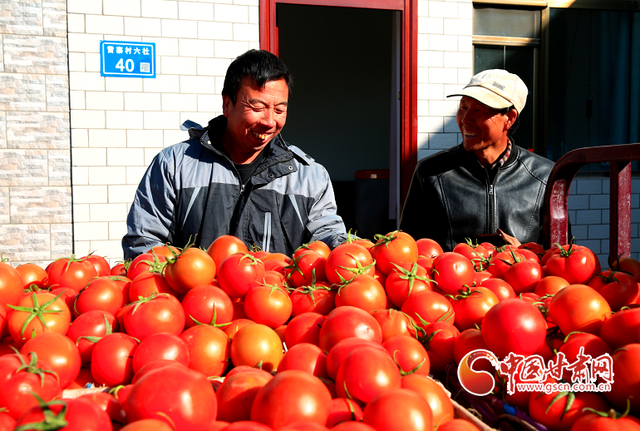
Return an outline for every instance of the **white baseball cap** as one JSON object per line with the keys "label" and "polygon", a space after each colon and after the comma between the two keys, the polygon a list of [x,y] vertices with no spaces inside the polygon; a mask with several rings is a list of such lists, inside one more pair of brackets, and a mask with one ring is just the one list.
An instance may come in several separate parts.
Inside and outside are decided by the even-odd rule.
{"label": "white baseball cap", "polygon": [[514,106],[519,115],[525,106],[528,93],[528,89],[525,83],[516,75],[501,69],[491,69],[480,72],[471,78],[469,83],[459,92],[447,96],[447,97],[458,96],[465,96],[470,97],[494,109],[502,109]]}

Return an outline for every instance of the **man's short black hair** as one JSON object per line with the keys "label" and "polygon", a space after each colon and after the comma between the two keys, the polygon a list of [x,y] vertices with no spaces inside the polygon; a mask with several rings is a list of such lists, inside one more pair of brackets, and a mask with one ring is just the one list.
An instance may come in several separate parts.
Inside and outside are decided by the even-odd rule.
{"label": "man's short black hair", "polygon": [[252,49],[239,56],[230,64],[225,77],[222,93],[230,98],[231,102],[235,104],[237,93],[240,87],[240,83],[243,78],[247,77],[254,83],[261,87],[267,82],[281,79],[285,79],[287,84],[290,97],[293,84],[293,78],[284,62],[276,56],[268,51]]}

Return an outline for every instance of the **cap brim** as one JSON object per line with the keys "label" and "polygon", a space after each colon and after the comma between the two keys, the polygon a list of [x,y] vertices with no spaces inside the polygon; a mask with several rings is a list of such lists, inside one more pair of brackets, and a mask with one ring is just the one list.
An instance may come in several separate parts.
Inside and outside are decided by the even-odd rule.
{"label": "cap brim", "polygon": [[511,107],[513,104],[504,98],[484,87],[476,86],[469,86],[456,93],[448,95],[447,97],[462,96],[470,97],[494,109],[503,109]]}

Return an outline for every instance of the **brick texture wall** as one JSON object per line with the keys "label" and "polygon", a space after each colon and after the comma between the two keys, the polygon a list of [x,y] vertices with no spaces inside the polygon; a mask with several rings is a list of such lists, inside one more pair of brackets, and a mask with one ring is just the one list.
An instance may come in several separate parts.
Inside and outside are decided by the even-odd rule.
{"label": "brick texture wall", "polygon": [[[187,136],[179,127],[187,119],[204,124],[221,112],[221,90],[226,69],[231,60],[248,49],[259,48],[258,0],[175,1],[161,0],[69,0],[69,63],[72,139],[74,232],[75,248],[78,253],[96,249],[113,262],[123,257],[120,242],[126,230],[126,217],[137,186],[150,161],[162,148],[184,140]],[[136,78],[100,77],[99,40],[156,42],[157,78]]]}
{"label": "brick texture wall", "polygon": [[69,97],[66,23],[66,0],[5,1],[0,7],[0,83],[0,252],[14,264],[27,261],[45,264],[58,257],[71,254],[72,239]]}

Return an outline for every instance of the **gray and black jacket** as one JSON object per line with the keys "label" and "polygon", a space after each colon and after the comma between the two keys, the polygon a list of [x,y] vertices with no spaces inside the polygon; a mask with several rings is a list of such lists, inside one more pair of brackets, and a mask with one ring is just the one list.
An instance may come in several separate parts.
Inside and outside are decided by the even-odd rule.
{"label": "gray and black jacket", "polygon": [[229,234],[239,237],[250,247],[255,245],[266,251],[283,253],[290,256],[301,244],[320,239],[332,248],[343,242],[347,236],[344,224],[337,211],[333,189],[326,169],[296,147],[288,145],[278,134],[265,149],[265,158],[247,183],[243,185],[233,163],[222,149],[220,138],[226,126],[226,117],[220,116],[210,121],[206,130],[193,122],[189,132],[190,139],[164,149],[153,160],[139,185],[127,219],[127,232],[122,241],[125,259],[132,258],[154,246],[168,243],[182,248],[195,237],[195,245],[206,249],[218,236]]}

